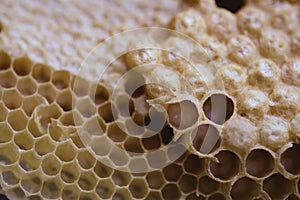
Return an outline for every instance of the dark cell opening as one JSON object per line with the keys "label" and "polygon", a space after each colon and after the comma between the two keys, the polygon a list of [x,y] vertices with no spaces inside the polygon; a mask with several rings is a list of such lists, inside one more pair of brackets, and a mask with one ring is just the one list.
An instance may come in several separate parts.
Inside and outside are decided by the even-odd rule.
{"label": "dark cell opening", "polygon": [[230,11],[230,12],[235,13],[239,11],[245,4],[245,0],[214,0],[216,1],[216,5],[221,8],[224,8]]}
{"label": "dark cell opening", "polygon": [[5,195],[1,194],[0,195],[0,200],[9,200]]}
{"label": "dark cell opening", "polygon": [[212,121],[217,124],[221,125],[225,123],[226,121],[230,119],[234,112],[234,104],[232,100],[230,98],[223,94],[213,94],[208,98],[207,98],[203,105],[203,110],[205,114],[206,117],[211,121]]}
{"label": "dark cell opening", "polygon": [[293,144],[293,146],[288,149],[283,153],[281,155],[280,161],[283,166],[284,166],[285,170],[294,175],[296,175],[300,174],[300,156],[299,158],[300,150],[300,145],[298,144]]}

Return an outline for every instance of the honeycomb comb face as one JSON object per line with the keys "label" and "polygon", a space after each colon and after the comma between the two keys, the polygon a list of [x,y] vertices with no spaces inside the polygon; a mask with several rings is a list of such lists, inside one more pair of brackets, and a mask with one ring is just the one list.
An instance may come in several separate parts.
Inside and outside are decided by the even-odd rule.
{"label": "honeycomb comb face", "polygon": [[[53,13],[31,1],[24,7],[5,2],[0,8],[4,13],[0,21],[0,191],[10,199],[183,199],[233,200],[260,199],[300,199],[300,138],[299,37],[299,5],[297,1],[261,1],[251,0],[243,2],[243,6],[234,13],[221,8],[220,2],[205,0],[182,1],[182,8],[176,8],[176,3],[170,0],[146,9],[144,2],[126,2],[137,10],[127,22],[123,9],[130,9],[126,4],[115,1],[102,3],[115,9],[116,17],[111,17],[101,4],[89,2],[85,5],[77,1],[71,5],[65,2],[47,3],[49,7],[66,8],[64,14]],[[138,43],[127,52],[114,59],[100,81],[92,77],[101,70],[101,66],[84,74],[78,74],[81,59],[85,58],[92,47],[111,34],[131,28],[150,25],[167,27],[177,32],[172,37],[160,39],[162,48]],[[41,7],[40,19],[33,20],[28,16],[33,26],[45,21],[47,25],[39,27],[41,34],[31,31],[22,33],[22,27],[29,26],[27,21],[22,24],[16,22],[23,14]],[[53,20],[70,30],[58,30],[51,24]],[[110,51],[118,51],[113,47],[104,55],[100,55],[100,59],[110,58]],[[8,8],[19,10],[10,20]],[[85,24],[91,33],[84,33],[79,30]],[[79,12],[78,16],[70,17],[72,9]],[[110,27],[99,19],[106,19],[112,23]],[[193,46],[185,36],[198,44]],[[45,32],[45,27],[51,27],[49,31]],[[93,37],[92,32],[100,37]],[[133,36],[138,40],[138,34]]]}

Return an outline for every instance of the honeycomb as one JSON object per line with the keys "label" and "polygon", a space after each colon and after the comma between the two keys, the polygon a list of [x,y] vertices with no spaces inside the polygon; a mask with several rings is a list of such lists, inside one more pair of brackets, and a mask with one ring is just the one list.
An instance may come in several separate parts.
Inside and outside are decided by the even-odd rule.
{"label": "honeycomb", "polygon": [[[248,0],[236,7],[229,7],[220,1],[206,0],[183,0],[178,9],[176,1],[164,1],[146,10],[148,3],[120,1],[79,2],[51,1],[44,3],[37,1],[23,1],[18,4],[7,1],[0,5],[1,15],[0,32],[0,192],[10,199],[67,199],[93,200],[98,199],[177,199],[240,200],[279,199],[289,200],[300,199],[300,53],[299,2],[294,0]],[[166,27],[191,38],[201,49],[191,45],[179,37],[169,37],[159,45],[171,46],[173,51],[151,47],[144,48],[143,44],[114,60],[100,81],[95,81],[93,71],[80,75],[81,61],[95,45],[110,35],[130,28],[155,25]],[[129,10],[137,10],[131,17],[126,18]],[[178,54],[178,49],[183,50],[184,56]],[[144,64],[147,70],[139,71]],[[199,69],[195,71],[193,67],[195,63]],[[92,31],[82,33],[80,29]],[[41,34],[32,30],[36,27]],[[108,12],[107,7],[114,9]]]}

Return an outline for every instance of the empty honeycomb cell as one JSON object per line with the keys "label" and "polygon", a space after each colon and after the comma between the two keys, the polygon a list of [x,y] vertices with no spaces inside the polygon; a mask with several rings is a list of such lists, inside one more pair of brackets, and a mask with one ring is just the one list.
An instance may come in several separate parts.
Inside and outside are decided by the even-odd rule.
{"label": "empty honeycomb cell", "polygon": [[103,180],[99,180],[99,182],[95,190],[98,196],[102,199],[107,199],[111,198],[114,193],[115,189],[114,189],[115,187],[111,180],[109,179],[101,179]]}
{"label": "empty honeycomb cell", "polygon": [[214,177],[218,178],[222,180],[228,180],[235,176],[239,171],[240,169],[240,160],[238,156],[234,153],[230,151],[226,150],[221,150],[215,157],[218,159],[218,163],[213,161],[210,161],[210,171]]}
{"label": "empty honeycomb cell", "polygon": [[164,145],[168,145],[172,140],[174,136],[174,134],[173,130],[171,126],[168,125],[164,127],[160,133],[162,141]]}
{"label": "empty honeycomb cell", "polygon": [[196,190],[197,186],[197,178],[194,176],[186,174],[182,175],[182,176],[179,181],[179,187],[182,192],[187,194],[192,192]]}
{"label": "empty honeycomb cell", "polygon": [[68,71],[61,70],[59,71],[55,71],[52,76],[52,82],[57,89],[64,89],[68,87],[70,83],[70,72]]}
{"label": "empty honeycomb cell", "polygon": [[42,137],[35,141],[35,151],[38,155],[42,156],[49,153],[53,152],[55,148],[55,144],[54,144],[49,136],[46,136]]}
{"label": "empty honeycomb cell", "polygon": [[114,101],[114,104],[119,115],[124,116],[122,117],[127,117],[132,116],[132,115],[134,111],[134,104],[133,102],[128,96],[124,95],[118,95],[118,99],[117,97]]}
{"label": "empty honeycomb cell", "polygon": [[44,173],[49,176],[54,176],[58,174],[61,168],[61,164],[59,160],[54,156],[50,154],[51,155],[44,156],[41,164],[41,168]]}
{"label": "empty honeycomb cell", "polygon": [[31,71],[32,63],[29,58],[25,57],[21,57],[16,59],[13,61],[13,68],[17,75],[19,76],[23,76],[28,75]]}
{"label": "empty honeycomb cell", "polygon": [[210,33],[217,37],[220,41],[224,40],[226,41],[227,40],[237,33],[237,21],[235,15],[234,15],[228,11],[220,9],[221,10],[217,10],[211,13],[210,14],[207,20],[210,22],[210,26],[208,26],[209,33]]}
{"label": "empty honeycomb cell", "polygon": [[35,95],[33,96],[31,96],[23,98],[23,101],[22,108],[28,117],[30,117],[35,109],[41,104],[45,102],[43,98],[39,96]]}
{"label": "empty honeycomb cell", "polygon": [[118,188],[112,197],[113,200],[121,200],[132,199],[132,198],[127,188],[119,188],[119,190]]}
{"label": "empty honeycomb cell", "polygon": [[28,173],[28,172],[33,171],[39,168],[40,167],[41,159],[34,151],[27,151],[22,153],[19,160],[18,160],[20,167]]}
{"label": "empty honeycomb cell", "polygon": [[93,192],[82,192],[80,195],[79,200],[93,200],[98,199],[98,196]]}
{"label": "empty honeycomb cell", "polygon": [[10,165],[14,163],[18,160],[20,156],[18,152],[18,150],[12,143],[8,143],[1,146],[0,147],[0,166]]}
{"label": "empty honeycomb cell", "polygon": [[219,0],[215,0],[215,2],[217,6],[217,7],[226,9],[233,13],[235,13],[242,9],[246,4],[246,1],[244,0],[231,0],[225,1]]}
{"label": "empty honeycomb cell", "polygon": [[11,61],[11,57],[5,52],[1,50],[0,53],[0,71],[5,70],[9,68],[10,68]]}
{"label": "empty honeycomb cell", "polygon": [[44,105],[37,108],[36,112],[37,118],[38,116],[41,127],[45,130],[47,130],[51,123],[51,120],[56,119],[57,119],[61,116],[62,112],[60,108],[55,104],[50,104],[52,105]]}
{"label": "empty honeycomb cell", "polygon": [[165,180],[164,179],[161,171],[151,171],[153,172],[149,172],[146,176],[146,178],[149,188],[154,189],[158,189],[163,188],[161,187],[165,184]]}
{"label": "empty honeycomb cell", "polygon": [[18,184],[20,180],[20,178],[18,174],[17,175],[12,171],[4,171],[1,173],[2,179],[6,185],[12,186]]}
{"label": "empty honeycomb cell", "polygon": [[196,150],[203,154],[208,154],[213,152],[217,150],[220,146],[221,138],[220,140],[219,132],[213,125],[207,124],[203,124],[199,126],[198,127],[196,132],[192,134],[193,146]]}
{"label": "empty honeycomb cell", "polygon": [[41,129],[40,131],[40,127],[38,123],[35,122],[37,121],[33,118],[31,118],[28,123],[28,124],[27,128],[31,135],[36,138],[41,136],[41,134],[42,136],[44,132]]}
{"label": "empty honeycomb cell", "polygon": [[131,117],[131,118],[135,124],[141,126],[145,126],[149,124],[150,122],[150,121],[149,117],[141,114],[136,111],[136,108],[135,111]]}
{"label": "empty honeycomb cell", "polygon": [[145,199],[150,200],[157,200],[162,199],[161,193],[158,191],[150,191],[146,197]]}
{"label": "empty honeycomb cell", "polygon": [[72,80],[72,88],[74,92],[77,97],[83,97],[88,96],[88,92],[93,90],[90,90],[90,84],[87,80],[80,77],[77,77]]}
{"label": "empty honeycomb cell", "polygon": [[181,195],[178,187],[176,184],[171,184],[173,183],[165,185],[161,192],[162,192],[162,195],[165,200],[175,200],[180,199]]}
{"label": "empty honeycomb cell", "polygon": [[133,74],[129,74],[129,76],[126,80],[124,86],[125,91],[130,97],[137,98],[139,97],[145,93],[145,79],[141,74],[133,72],[130,72]]}
{"label": "empty honeycomb cell", "polygon": [[66,183],[73,183],[78,179],[80,174],[80,170],[79,166],[75,163],[67,163],[69,164],[64,164],[62,167],[62,169],[60,173],[60,176],[62,180]]}
{"label": "empty honeycomb cell", "polygon": [[108,126],[107,134],[109,138],[113,141],[117,143],[122,142],[126,139],[127,135],[126,133],[121,130],[119,126],[115,123],[113,123]]}
{"label": "empty honeycomb cell", "polygon": [[258,53],[255,45],[250,38],[247,37],[243,35],[238,35],[236,36],[231,38],[228,42],[228,50],[229,48],[228,55],[229,53],[228,57],[239,64],[246,66],[247,66],[251,65],[252,61],[256,59]]}
{"label": "empty honeycomb cell", "polygon": [[246,171],[247,173],[255,177],[260,178],[266,177],[268,175],[272,172],[275,166],[275,160],[271,153],[264,149],[253,149],[247,156],[245,165]]}
{"label": "empty honeycomb cell", "polygon": [[132,153],[143,153],[144,151],[139,138],[131,137],[129,137],[129,139],[128,137],[124,143],[124,147],[127,152]]}
{"label": "empty honeycomb cell", "polygon": [[267,59],[259,59],[255,61],[254,60],[253,66],[248,72],[248,82],[252,85],[257,86],[261,89],[267,89],[267,91],[270,91],[279,80],[280,82],[280,70],[277,64],[272,61],[273,60]]}
{"label": "empty honeycomb cell", "polygon": [[109,123],[115,120],[112,111],[112,104],[110,103],[106,103],[102,105],[98,108],[98,114],[104,119],[106,123]]}
{"label": "empty honeycomb cell", "polygon": [[199,190],[201,193],[206,195],[211,194],[218,190],[219,186],[219,183],[208,176],[205,176],[199,179],[199,185],[198,183]]}
{"label": "empty honeycomb cell", "polygon": [[39,85],[38,89],[38,93],[44,97],[45,97],[49,104],[50,103],[51,103],[55,101],[56,97],[56,91],[53,85],[49,83],[44,84],[40,85]]}
{"label": "empty honeycomb cell", "polygon": [[235,182],[232,187],[231,190],[230,194],[233,200],[238,199],[236,200],[252,199],[259,196],[260,191],[260,187],[258,183],[251,179],[250,178],[242,177]]}
{"label": "empty honeycomb cell", "polygon": [[50,81],[51,75],[51,69],[50,67],[40,63],[33,65],[32,74],[33,78],[39,83],[44,83]]}
{"label": "empty honeycomb cell", "polygon": [[282,145],[286,144],[289,138],[289,123],[285,120],[282,118],[274,116],[268,115],[266,115],[263,120],[260,124],[260,139],[261,143],[270,148],[273,150],[275,150],[279,149]]}
{"label": "empty honeycomb cell", "polygon": [[83,121],[82,118],[79,113],[75,111],[73,112],[66,112],[61,115],[59,119],[59,121],[62,125],[66,127],[69,126],[77,126],[82,125]]}
{"label": "empty honeycomb cell", "polygon": [[76,152],[76,148],[73,146],[71,141],[69,140],[59,144],[56,148],[55,155],[62,161],[67,162],[72,161],[75,157],[77,153]]}
{"label": "empty honeycomb cell", "polygon": [[241,32],[246,32],[244,33],[249,34],[252,36],[259,37],[263,29],[267,26],[268,22],[268,19],[266,13],[265,13],[261,10],[255,7],[249,7],[251,6],[247,7],[246,7],[239,12],[237,14],[237,25]]}
{"label": "empty honeycomb cell", "polygon": [[24,176],[26,177],[22,177],[21,183],[21,187],[27,192],[33,194],[39,192],[41,190],[43,183],[41,178],[39,174],[28,174]]}
{"label": "empty honeycomb cell", "polygon": [[138,137],[142,135],[144,133],[145,129],[145,127],[144,126],[140,126],[136,124],[135,123],[131,118],[127,118],[126,120],[125,118],[125,125],[124,129],[125,129],[127,134],[133,136],[138,136]]}
{"label": "empty honeycomb cell", "polygon": [[133,179],[129,186],[129,188],[131,195],[135,198],[143,198],[147,195],[148,191],[148,188],[146,184],[144,179]]}
{"label": "empty honeycomb cell", "polygon": [[9,71],[5,71],[1,72],[0,70],[0,86],[2,86],[4,88],[11,88],[15,87],[17,82],[17,78],[15,74],[10,70]]}
{"label": "empty honeycomb cell", "polygon": [[161,147],[161,140],[158,134],[154,134],[156,135],[150,136],[152,137],[142,138],[142,145],[144,149],[151,151],[151,150],[155,150]]}
{"label": "empty honeycomb cell", "polygon": [[212,195],[207,199],[210,200],[226,200],[226,198],[223,194],[219,193],[216,193]]}
{"label": "empty honeycomb cell", "polygon": [[87,171],[89,172],[82,172],[79,178],[78,183],[79,187],[83,190],[84,190],[88,191],[93,189],[93,187],[94,189],[97,183],[97,179],[93,172]]}
{"label": "empty honeycomb cell", "polygon": [[5,105],[8,109],[15,109],[19,108],[22,104],[22,97],[19,92],[18,92],[15,90],[7,90],[3,92],[3,99],[2,99]]}
{"label": "empty honeycomb cell", "polygon": [[169,24],[169,28],[192,36],[201,33],[206,32],[206,26],[205,22],[201,16],[200,13],[192,9],[191,9],[184,11],[180,12],[173,18]]}
{"label": "empty honeycomb cell", "polygon": [[91,150],[98,156],[107,156],[112,150],[112,145],[110,143],[109,139],[105,137],[99,137],[101,138],[96,138],[92,140],[90,146],[91,146]]}
{"label": "empty honeycomb cell", "polygon": [[61,181],[57,178],[52,178],[54,179],[49,179],[45,181],[44,181],[41,192],[42,197],[44,197],[46,199],[58,199],[61,195],[62,189],[62,185]]}
{"label": "empty honeycomb cell", "polygon": [[203,105],[203,110],[205,114],[206,117],[217,124],[222,124],[229,119],[230,119],[233,114],[234,110],[234,104],[232,100],[227,96],[223,94],[212,94],[206,99]]}
{"label": "empty honeycomb cell", "polygon": [[117,166],[119,167],[122,166],[127,166],[128,162],[129,164],[129,159],[130,159],[128,155],[123,153],[124,150],[119,148],[112,148],[112,150],[109,155],[109,159]]}
{"label": "empty honeycomb cell", "polygon": [[79,198],[80,190],[78,187],[79,186],[73,185],[68,185],[64,187],[62,191],[61,198],[64,200],[74,199],[78,199]]}
{"label": "empty honeycomb cell", "polygon": [[100,85],[97,85],[95,89],[90,91],[94,91],[96,93],[92,94],[91,93],[91,98],[94,102],[96,105],[100,105],[107,101],[109,98],[109,93],[105,86],[98,84]]}
{"label": "empty honeycomb cell", "polygon": [[113,169],[107,166],[101,162],[99,161],[97,161],[95,167],[94,165],[94,169],[93,169],[96,175],[101,178],[106,178],[111,176],[113,172]]}
{"label": "empty honeycomb cell", "polygon": [[80,151],[77,155],[77,160],[80,166],[84,169],[91,169],[95,164],[96,160],[92,154],[91,156],[91,153],[87,150],[82,150],[84,151]]}
{"label": "empty honeycomb cell", "polygon": [[19,79],[17,84],[17,88],[23,96],[27,96],[32,95],[37,91],[37,86],[36,84],[31,78],[27,77],[25,78]]}
{"label": "empty honeycomb cell", "polygon": [[91,116],[95,114],[96,107],[93,105],[90,99],[84,98],[85,99],[80,99],[75,103],[76,109],[80,112],[82,116],[86,118],[90,118]]}
{"label": "empty honeycomb cell", "polygon": [[[83,130],[87,132],[90,136],[100,136],[104,135],[104,132],[106,132],[106,125],[104,121],[101,117],[97,116],[95,116],[85,121],[83,126]],[[110,126],[114,127],[112,123]],[[115,128],[119,128],[117,126],[117,124]],[[112,131],[114,131],[114,128],[112,128]]]}
{"label": "empty honeycomb cell", "polygon": [[65,131],[64,127],[58,126],[57,125],[56,121],[55,123],[52,123],[49,128],[49,134],[50,138],[54,141],[59,142],[65,139],[66,135],[66,129]]}
{"label": "empty honeycomb cell", "polygon": [[39,195],[33,195],[31,196],[27,196],[27,199],[30,200],[42,200],[42,197]]}
{"label": "empty honeycomb cell", "polygon": [[281,63],[286,60],[288,55],[289,55],[290,51],[289,45],[290,43],[289,39],[286,34],[285,34],[280,30],[269,29],[265,29],[263,34],[259,41],[260,49],[261,54],[264,56],[273,60],[277,63]]}
{"label": "empty honeycomb cell", "polygon": [[287,200],[299,200],[299,197],[294,194],[292,194],[288,196],[289,197],[285,199]]}
{"label": "empty honeycomb cell", "polygon": [[20,131],[25,129],[27,125],[28,121],[26,114],[21,110],[14,110],[16,111],[12,111],[8,114],[8,118],[7,118],[9,125],[10,123],[11,128],[15,130],[16,131]]}
{"label": "empty honeycomb cell", "polygon": [[[147,162],[149,168],[149,166],[154,169],[160,169],[164,166],[166,166],[167,162],[167,161],[172,160],[172,155],[176,154],[175,155],[175,158],[178,154],[174,151],[176,150],[170,152],[170,147],[168,150],[169,152],[164,151],[166,150],[160,149],[156,151],[150,152],[147,154],[146,155]],[[177,147],[176,145],[175,149]],[[180,147],[179,150],[181,150]],[[169,155],[166,154],[169,153]]]}
{"label": "empty honeycomb cell", "polygon": [[183,171],[182,166],[178,165],[174,163],[171,164],[163,169],[163,174],[166,180],[170,181],[171,182],[175,182],[179,180],[180,176],[181,176]]}
{"label": "empty honeycomb cell", "polygon": [[4,106],[3,102],[0,102],[0,114],[1,112],[0,118],[0,122],[2,122],[6,120],[7,115],[8,111],[6,107]]}
{"label": "empty honeycomb cell", "polygon": [[16,133],[14,136],[14,143],[18,146],[20,150],[29,150],[33,148],[34,142],[32,135],[27,131],[29,130],[24,130],[24,131]]}
{"label": "empty honeycomb cell", "polygon": [[0,144],[3,143],[5,143],[11,141],[13,137],[13,133],[14,134],[10,127],[9,128],[8,124],[4,123],[0,123]]}
{"label": "empty honeycomb cell", "polygon": [[300,156],[299,158],[300,152],[300,145],[298,144],[294,144],[289,148],[287,149],[281,154],[280,159],[280,163],[284,166],[285,170],[292,174],[297,175],[299,175],[300,173]]}
{"label": "empty honeycomb cell", "polygon": [[82,142],[82,141],[79,135],[75,134],[77,135],[71,135],[70,137],[75,146],[75,147],[80,148],[84,148],[85,146]]}
{"label": "empty honeycomb cell", "polygon": [[[188,200],[203,200],[207,199],[203,196],[196,193],[193,193],[189,195],[185,198]],[[220,200],[219,198],[218,200]]]}
{"label": "empty honeycomb cell", "polygon": [[197,175],[204,171],[205,159],[200,157],[192,154],[187,156],[183,163],[184,168],[186,172]]}
{"label": "empty honeycomb cell", "polygon": [[195,124],[199,117],[198,111],[196,106],[193,102],[186,100],[183,101],[179,103],[176,103],[169,105],[168,109],[169,123],[178,129],[185,129],[190,127]]}
{"label": "empty honeycomb cell", "polygon": [[18,186],[14,188],[13,188],[6,193],[6,196],[10,199],[26,199],[26,197],[24,191]]}
{"label": "empty honeycomb cell", "polygon": [[121,186],[125,186],[129,184],[132,179],[131,175],[129,173],[125,172],[123,172],[115,170],[111,178],[112,178],[113,181],[115,185]]}
{"label": "empty honeycomb cell", "polygon": [[57,104],[66,112],[66,111],[70,111],[72,108],[73,103],[72,100],[73,96],[71,91],[69,90],[65,91],[64,91],[58,94],[56,100]]}
{"label": "empty honeycomb cell", "polygon": [[282,174],[277,173],[267,178],[263,181],[263,190],[266,191],[271,198],[272,199],[282,199],[288,195],[291,191],[293,187],[292,186],[292,182],[281,175]]}

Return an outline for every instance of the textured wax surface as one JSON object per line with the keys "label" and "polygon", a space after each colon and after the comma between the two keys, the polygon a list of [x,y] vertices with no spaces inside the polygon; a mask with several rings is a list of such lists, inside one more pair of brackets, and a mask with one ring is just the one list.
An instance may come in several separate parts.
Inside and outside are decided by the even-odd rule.
{"label": "textured wax surface", "polygon": [[[285,199],[292,200],[300,198],[300,52],[299,1],[248,0],[242,8],[235,13],[217,7],[213,0],[192,0],[180,2],[169,0],[149,3],[137,1],[99,1],[95,2],[63,1],[24,1],[14,2],[4,1],[0,6],[0,172],[0,191],[10,199],[187,199],[221,200],[226,199]],[[92,73],[83,78],[76,74],[82,61],[93,47],[109,36],[120,31],[143,26],[162,26],[184,33],[199,43],[205,54],[179,38],[169,38],[162,43],[184,51],[186,60],[169,51],[148,48],[130,52],[115,61],[100,83],[94,83]],[[129,164],[129,154],[117,160],[118,148],[110,148],[106,144],[111,142],[121,149],[137,153],[149,153],[174,143],[172,151],[161,151],[160,155],[163,160],[172,159],[172,153],[185,144],[186,139],[193,144],[174,162],[161,168],[157,160],[146,156],[142,159],[155,170],[143,173],[128,173],[137,167]],[[151,102],[159,102],[166,110],[166,122],[158,133],[148,138],[134,137],[136,129],[128,123],[123,131],[118,125],[120,119],[131,119],[143,128],[149,124]],[[144,64],[163,64],[140,76],[133,77],[136,82],[159,81],[164,87],[149,84],[131,95],[129,91],[130,79],[124,82],[125,91],[119,94],[118,102],[112,101],[115,82],[128,71]],[[91,134],[92,141],[81,141],[77,131],[78,124]],[[217,136],[218,140],[209,151],[203,148],[206,137]],[[212,102],[225,99],[226,114],[214,109]],[[125,101],[129,101],[128,112],[119,111],[117,120],[114,116],[114,108],[120,108]],[[113,162],[109,167],[96,159],[94,153]],[[93,122],[99,123],[102,131],[93,133]],[[177,102],[171,98],[174,94],[183,94]],[[197,131],[189,135],[184,131],[192,127]],[[189,61],[196,64],[200,71],[195,72]],[[111,57],[112,48],[103,56]],[[203,63],[214,68],[203,69]],[[185,84],[182,77],[189,81],[189,88]],[[85,142],[89,142],[91,149],[86,149]]]}

